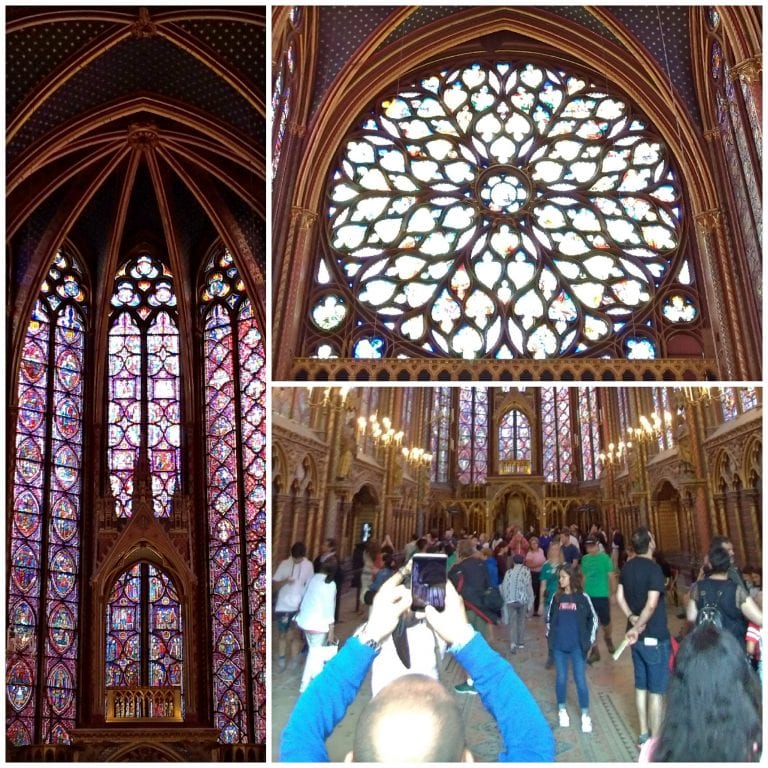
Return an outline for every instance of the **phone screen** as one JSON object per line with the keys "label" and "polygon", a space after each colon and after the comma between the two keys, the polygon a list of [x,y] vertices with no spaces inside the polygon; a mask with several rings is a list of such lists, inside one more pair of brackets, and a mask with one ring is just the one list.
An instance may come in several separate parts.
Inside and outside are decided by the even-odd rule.
{"label": "phone screen", "polygon": [[437,553],[433,554],[415,554],[412,559],[411,585],[412,595],[412,608],[417,611],[424,610],[427,605],[431,605],[439,611],[443,611],[445,606],[445,600],[447,569],[447,555]]}

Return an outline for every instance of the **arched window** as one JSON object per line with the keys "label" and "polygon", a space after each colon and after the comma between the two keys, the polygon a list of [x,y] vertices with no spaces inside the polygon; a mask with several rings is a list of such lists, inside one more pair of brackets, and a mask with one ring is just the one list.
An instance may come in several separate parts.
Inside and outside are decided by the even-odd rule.
{"label": "arched window", "polygon": [[79,640],[81,505],[85,344],[87,304],[82,272],[74,256],[59,250],[42,286],[25,335],[17,382],[18,417],[15,426],[15,465],[9,559],[10,577],[7,610],[8,643],[6,677],[7,705],[7,741],[17,746],[38,743],[70,743],[76,715],[77,663]]}
{"label": "arched window", "polygon": [[170,502],[180,480],[180,386],[178,318],[172,276],[160,259],[143,252],[126,262],[118,272],[111,301],[108,365],[108,464],[110,484],[116,503],[117,518],[131,517],[134,474],[142,441],[148,446],[155,517],[169,517]]}
{"label": "arched window", "polygon": [[587,482],[598,478],[597,466],[597,458],[601,450],[599,417],[598,413],[597,392],[595,387],[583,387],[578,390],[582,471],[583,479]]}
{"label": "arched window", "polygon": [[128,687],[147,686],[160,687],[183,686],[183,633],[181,608],[177,592],[170,577],[150,563],[143,562],[135,564],[120,575],[112,587],[106,610],[106,687]]}
{"label": "arched window", "polygon": [[209,571],[212,631],[214,718],[223,743],[264,742],[266,733],[266,641],[265,637],[266,541],[266,459],[265,356],[263,338],[232,254],[220,248],[207,262],[202,294],[206,440]]}
{"label": "arched window", "polygon": [[272,149],[272,179],[276,176],[280,164],[281,154],[289,120],[291,116],[292,98],[295,88],[294,79],[296,68],[296,42],[303,18],[303,9],[299,6],[292,6],[288,13],[288,22],[279,45],[278,63],[274,77],[272,103],[272,128],[273,132]]}
{"label": "arched window", "polygon": [[758,401],[756,388],[752,387],[748,388],[723,387],[721,390],[721,407],[724,422],[734,419],[742,413],[757,407],[759,403]]}
{"label": "arched window", "polygon": [[527,416],[521,411],[517,409],[511,409],[504,414],[500,422],[498,440],[499,474],[530,474],[531,470],[532,448],[532,437],[530,423]]}
{"label": "arched window", "polygon": [[[758,297],[762,296],[762,199],[761,186],[762,132],[758,106],[755,101],[755,94],[760,94],[759,85],[750,83],[750,66],[756,62],[734,62],[719,13],[713,8],[707,14],[710,63],[709,70],[710,82],[714,95],[713,108],[722,143],[725,164],[732,192],[739,214],[734,220],[741,232],[749,269]],[[738,71],[734,71],[734,65],[745,65]]]}
{"label": "arched window", "polygon": [[690,268],[680,248],[683,216],[681,190],[673,160],[660,137],[631,103],[576,71],[529,61],[503,60],[431,68],[377,100],[341,144],[329,182],[325,239],[316,265],[308,319],[311,329],[304,355],[310,357],[381,357],[546,358],[565,356],[600,356],[646,359],[664,356],[664,341],[670,330],[690,324],[699,311]]}
{"label": "arched window", "polygon": [[434,389],[431,407],[431,414],[429,423],[430,435],[430,449],[433,459],[430,468],[430,477],[432,482],[445,483],[449,481],[449,455],[452,391],[450,387],[440,387]]}
{"label": "arched window", "polygon": [[459,415],[457,456],[458,466],[458,482],[464,484],[484,483],[487,479],[488,469],[488,392],[487,388],[463,387],[459,391]]}
{"label": "arched window", "polygon": [[543,473],[546,482],[570,483],[574,480],[572,467],[573,457],[570,398],[570,390],[566,388],[541,388],[541,399],[542,440],[543,452]]}

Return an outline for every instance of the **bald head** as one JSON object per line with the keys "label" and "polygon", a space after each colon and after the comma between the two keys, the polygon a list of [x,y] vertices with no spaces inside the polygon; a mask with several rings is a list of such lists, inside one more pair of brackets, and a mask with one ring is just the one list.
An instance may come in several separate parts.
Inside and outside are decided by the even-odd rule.
{"label": "bald head", "polygon": [[440,683],[424,675],[406,675],[395,680],[380,691],[363,710],[356,728],[352,758],[357,762],[461,762],[465,757],[465,737],[463,720],[454,699]]}

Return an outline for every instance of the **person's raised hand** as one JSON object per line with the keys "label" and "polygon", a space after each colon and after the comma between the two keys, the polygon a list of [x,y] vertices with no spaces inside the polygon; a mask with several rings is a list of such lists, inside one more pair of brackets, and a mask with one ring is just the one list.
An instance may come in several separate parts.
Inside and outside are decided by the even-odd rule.
{"label": "person's raised hand", "polygon": [[460,638],[466,636],[467,617],[463,601],[451,581],[446,582],[445,609],[441,612],[429,604],[425,610],[426,620],[430,626],[448,645],[452,645]]}
{"label": "person's raised hand", "polygon": [[384,582],[376,593],[371,607],[367,624],[367,632],[373,639],[380,642],[390,635],[396,626],[401,615],[411,607],[411,592],[403,584],[403,575],[402,571],[397,571],[388,580]]}

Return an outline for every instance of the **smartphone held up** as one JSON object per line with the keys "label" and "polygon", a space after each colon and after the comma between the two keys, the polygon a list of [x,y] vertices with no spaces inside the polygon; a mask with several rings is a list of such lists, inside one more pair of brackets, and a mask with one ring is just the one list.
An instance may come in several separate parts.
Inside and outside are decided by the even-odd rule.
{"label": "smartphone held up", "polygon": [[447,570],[447,555],[440,553],[416,553],[412,559],[411,581],[412,601],[412,610],[417,611],[424,611],[427,605],[432,605],[437,611],[443,611],[445,607],[445,601]]}

